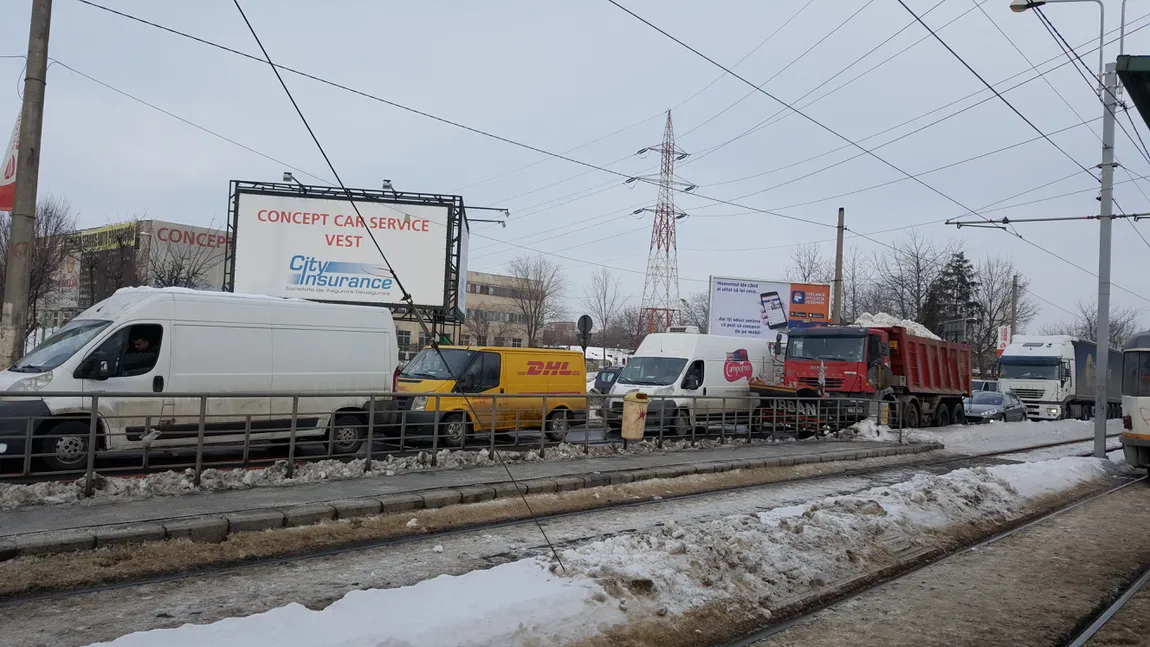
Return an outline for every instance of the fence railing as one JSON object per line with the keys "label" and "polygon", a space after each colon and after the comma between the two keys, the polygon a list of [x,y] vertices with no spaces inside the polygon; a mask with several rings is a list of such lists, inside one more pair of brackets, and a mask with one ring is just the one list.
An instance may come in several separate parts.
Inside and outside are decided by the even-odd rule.
{"label": "fence railing", "polygon": [[[508,449],[541,451],[563,442],[582,446],[587,453],[592,445],[624,442],[620,436],[624,395],[581,394],[335,393],[209,393],[17,392],[0,394],[0,480],[84,475],[85,493],[92,493],[97,466],[101,474],[130,474],[160,469],[190,469],[196,486],[206,468],[254,467],[286,460],[286,477],[293,477],[296,461],[326,458],[361,458],[367,471],[381,458],[427,452],[433,466],[441,449]],[[727,396],[649,396],[645,438],[662,447],[667,440],[695,443],[703,438],[735,443],[763,439],[836,437],[846,427],[870,417],[899,430],[898,404],[867,400],[763,397],[739,394]]]}

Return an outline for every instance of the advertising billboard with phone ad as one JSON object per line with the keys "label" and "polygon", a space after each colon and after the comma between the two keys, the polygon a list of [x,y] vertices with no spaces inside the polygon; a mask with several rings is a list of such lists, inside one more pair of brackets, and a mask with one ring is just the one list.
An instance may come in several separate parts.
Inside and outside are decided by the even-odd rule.
{"label": "advertising billboard with phone ad", "polygon": [[829,322],[830,286],[826,284],[795,283],[711,276],[710,280],[709,301],[709,333],[719,335],[771,339],[790,328],[825,325]]}

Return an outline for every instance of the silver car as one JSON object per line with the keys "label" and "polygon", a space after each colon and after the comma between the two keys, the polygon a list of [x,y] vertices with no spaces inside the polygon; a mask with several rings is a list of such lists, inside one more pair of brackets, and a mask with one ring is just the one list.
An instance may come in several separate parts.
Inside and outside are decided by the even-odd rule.
{"label": "silver car", "polygon": [[1004,393],[992,391],[980,391],[973,394],[970,398],[964,399],[964,405],[967,421],[973,424],[992,421],[1021,421],[1027,418],[1026,408],[1019,398],[1012,393]]}

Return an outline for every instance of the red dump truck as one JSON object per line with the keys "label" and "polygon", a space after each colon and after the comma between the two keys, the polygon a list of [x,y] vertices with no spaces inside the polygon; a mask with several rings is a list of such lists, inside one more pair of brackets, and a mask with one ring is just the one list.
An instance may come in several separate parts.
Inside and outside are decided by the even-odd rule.
{"label": "red dump truck", "polygon": [[912,335],[904,327],[822,327],[797,329],[789,332],[784,367],[784,384],[801,394],[844,399],[835,406],[843,415],[860,419],[871,415],[873,401],[898,402],[897,410],[905,427],[938,426],[966,422],[962,398],[970,394],[972,374],[969,345]]}

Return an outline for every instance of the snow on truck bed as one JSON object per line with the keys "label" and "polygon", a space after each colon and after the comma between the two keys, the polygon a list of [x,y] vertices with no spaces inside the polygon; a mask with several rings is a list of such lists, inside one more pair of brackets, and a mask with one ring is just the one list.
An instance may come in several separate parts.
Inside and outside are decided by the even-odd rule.
{"label": "snow on truck bed", "polygon": [[672,520],[656,531],[617,536],[564,550],[562,556],[565,572],[547,558],[525,559],[457,576],[442,576],[407,587],[351,592],[324,610],[312,611],[296,603],[247,617],[131,634],[101,645],[116,647],[175,647],[274,644],[280,647],[368,645],[400,646],[562,645],[635,621],[662,622],[660,616],[681,614],[716,603],[729,610],[768,614],[771,606],[863,572],[890,560],[889,545],[908,542],[924,547],[947,545],[949,530],[965,530],[973,523],[1001,523],[1029,514],[1034,498],[1106,478],[1116,470],[1107,460],[1066,458],[1052,461],[963,469],[942,475],[920,475],[902,483],[763,512],[756,510],[712,520],[678,524]]}
{"label": "snow on truck bed", "polygon": [[913,335],[933,339],[941,339],[922,324],[911,320],[903,319],[887,313],[877,313],[873,314],[863,312],[852,325],[856,327],[888,327],[897,326],[906,328]]}

